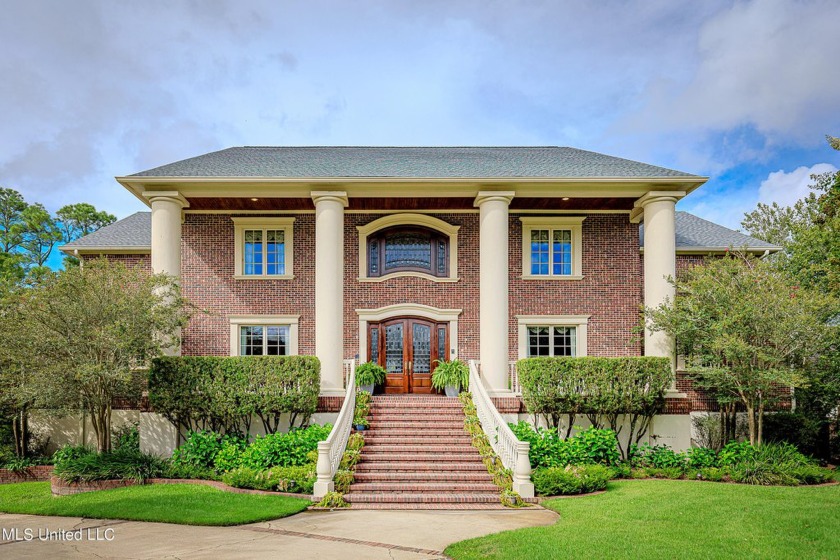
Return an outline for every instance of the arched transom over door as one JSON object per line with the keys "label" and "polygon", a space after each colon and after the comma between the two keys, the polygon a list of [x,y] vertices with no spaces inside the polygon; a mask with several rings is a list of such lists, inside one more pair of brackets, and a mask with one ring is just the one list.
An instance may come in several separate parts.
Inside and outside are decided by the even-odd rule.
{"label": "arched transom over door", "polygon": [[370,359],[384,367],[387,372],[385,387],[385,393],[412,393],[427,394],[435,392],[431,386],[431,374],[439,360],[445,360],[449,353],[449,327],[447,323],[439,323],[422,318],[402,317],[375,323],[369,323]]}

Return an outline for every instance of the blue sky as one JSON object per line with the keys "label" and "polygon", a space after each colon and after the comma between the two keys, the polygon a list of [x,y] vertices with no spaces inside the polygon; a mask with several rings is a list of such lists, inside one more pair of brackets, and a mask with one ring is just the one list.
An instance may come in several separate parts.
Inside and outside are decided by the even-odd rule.
{"label": "blue sky", "polygon": [[145,208],[112,178],[232,145],[550,145],[573,146],[710,176],[708,184],[680,203],[680,208],[733,228],[758,201],[788,204],[807,192],[809,172],[840,168],[840,155],[826,145],[824,134],[840,135],[840,42],[836,38],[840,1],[737,1],[475,1],[239,2],[207,1],[87,2],[6,1],[0,23],[0,109],[0,183],[54,210],[67,203],[86,201],[121,217]]}

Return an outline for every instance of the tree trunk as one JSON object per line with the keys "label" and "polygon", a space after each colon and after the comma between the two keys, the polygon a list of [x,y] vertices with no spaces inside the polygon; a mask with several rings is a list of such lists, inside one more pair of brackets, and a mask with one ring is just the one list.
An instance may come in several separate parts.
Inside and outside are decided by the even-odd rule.
{"label": "tree trunk", "polygon": [[754,447],[756,444],[757,430],[754,406],[750,402],[749,404],[745,403],[746,404],[750,443]]}
{"label": "tree trunk", "polygon": [[757,445],[762,445],[763,441],[763,425],[764,405],[764,401],[760,399],[757,414]]}
{"label": "tree trunk", "polygon": [[16,456],[20,458],[26,457],[28,453],[27,449],[28,431],[28,414],[23,408],[12,418],[12,425],[15,449]]}

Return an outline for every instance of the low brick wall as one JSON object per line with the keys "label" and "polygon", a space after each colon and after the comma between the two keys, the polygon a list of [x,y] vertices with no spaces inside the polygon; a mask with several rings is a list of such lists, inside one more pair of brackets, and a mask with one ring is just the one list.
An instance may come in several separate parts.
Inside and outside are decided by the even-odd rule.
{"label": "low brick wall", "polygon": [[108,480],[73,483],[69,483],[62,480],[57,477],[50,477],[51,489],[53,495],[63,496],[95,491],[119,488],[136,485],[138,482],[127,480]]}
{"label": "low brick wall", "polygon": [[54,467],[51,465],[46,465],[42,466],[37,466],[29,467],[21,471],[14,471],[7,469],[0,469],[0,484],[18,483],[22,482],[43,481],[50,480]]}

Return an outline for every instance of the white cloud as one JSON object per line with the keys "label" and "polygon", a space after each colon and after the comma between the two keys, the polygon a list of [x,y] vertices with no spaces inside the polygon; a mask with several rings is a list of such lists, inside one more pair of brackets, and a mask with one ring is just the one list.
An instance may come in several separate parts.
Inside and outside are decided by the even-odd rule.
{"label": "white cloud", "polygon": [[813,183],[811,175],[837,171],[836,167],[827,163],[819,163],[809,167],[801,166],[789,172],[781,170],[770,173],[766,179],[760,184],[758,195],[758,201],[767,204],[775,202],[782,206],[791,206],[798,200],[808,195],[810,191],[809,185]]}

